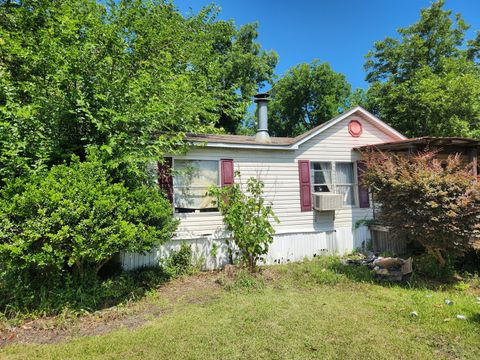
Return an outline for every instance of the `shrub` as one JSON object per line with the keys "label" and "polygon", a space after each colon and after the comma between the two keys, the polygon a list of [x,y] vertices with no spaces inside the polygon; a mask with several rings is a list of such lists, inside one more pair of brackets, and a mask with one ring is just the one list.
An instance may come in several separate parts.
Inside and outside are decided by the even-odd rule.
{"label": "shrub", "polygon": [[169,240],[177,224],[173,218],[170,205],[157,189],[143,186],[130,190],[121,183],[112,183],[101,163],[94,161],[80,162],[74,159],[70,165],[59,165],[25,178],[11,181],[0,192],[0,261],[2,265],[0,283],[1,298],[0,306],[6,306],[10,301],[24,308],[46,308],[47,302],[55,309],[69,304],[75,297],[93,297],[90,302],[79,299],[79,303],[97,304],[98,272],[115,255],[122,251],[141,252],[149,251],[155,245]]}
{"label": "shrub", "polygon": [[364,153],[367,167],[364,177],[365,184],[371,188],[375,199],[382,206],[378,218],[386,225],[391,226],[394,230],[392,236],[406,234],[410,239],[419,241],[443,268],[447,265],[447,256],[461,255],[470,248],[471,242],[480,236],[479,222],[480,214],[480,186],[470,167],[463,165],[459,156],[449,156],[446,161],[435,160],[436,152],[426,152],[408,156],[374,152]]}
{"label": "shrub", "polygon": [[169,256],[166,260],[164,266],[166,272],[172,276],[182,275],[186,274],[191,273],[194,267],[192,256],[192,251],[191,246],[184,242],[182,242],[179,251],[172,250]]}
{"label": "shrub", "polygon": [[[241,183],[236,183],[227,187],[211,187],[210,194],[216,198],[217,204],[223,216],[223,220],[226,225],[227,230],[231,232],[235,246],[244,263],[248,265],[249,270],[252,272],[258,260],[261,260],[263,255],[267,254],[269,245],[273,240],[273,236],[275,232],[270,220],[279,222],[272,209],[272,205],[266,203],[263,194],[264,183],[260,180],[253,178],[248,179],[246,186],[246,192],[242,192]],[[229,252],[232,257],[233,250],[230,242],[227,238],[227,244],[229,248]],[[237,171],[236,176],[240,180],[240,175]]]}
{"label": "shrub", "polygon": [[112,184],[101,164],[96,162],[82,162],[74,161],[70,166],[64,165],[55,166],[49,171],[42,172],[29,178],[11,182],[0,194],[0,260],[10,269],[27,269],[47,273],[71,270],[81,277],[92,270],[96,274],[105,263],[120,251],[143,252],[149,251],[154,245],[170,239],[177,223],[172,217],[170,204],[156,189],[142,186],[130,191],[122,183]]}

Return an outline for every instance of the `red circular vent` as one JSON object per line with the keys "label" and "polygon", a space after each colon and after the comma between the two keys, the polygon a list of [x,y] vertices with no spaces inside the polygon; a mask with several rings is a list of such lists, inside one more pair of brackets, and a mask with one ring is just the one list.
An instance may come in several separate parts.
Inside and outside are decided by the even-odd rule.
{"label": "red circular vent", "polygon": [[362,126],[360,122],[356,120],[353,120],[349,122],[348,129],[352,137],[360,137],[360,136],[362,133]]}

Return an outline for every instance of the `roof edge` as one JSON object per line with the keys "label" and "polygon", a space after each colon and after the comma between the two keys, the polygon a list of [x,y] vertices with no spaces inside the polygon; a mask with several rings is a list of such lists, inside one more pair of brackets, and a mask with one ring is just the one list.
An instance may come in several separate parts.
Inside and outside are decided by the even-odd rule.
{"label": "roof edge", "polygon": [[[269,143],[257,143],[227,142],[218,141],[214,142],[209,142],[207,138],[204,141],[195,139],[190,140],[191,143],[196,144],[202,144],[208,147],[239,148],[272,149],[270,150],[294,150],[307,141],[340,122],[346,118],[358,112],[362,113],[366,117],[382,130],[387,133],[401,140],[407,140],[408,138],[390,126],[362,107],[360,106],[355,106],[355,107],[320,125],[296,137],[288,138],[284,138],[290,140],[283,143]],[[200,138],[201,134],[198,135]],[[195,134],[190,135],[195,136]]]}
{"label": "roof edge", "polygon": [[281,150],[295,150],[295,148],[290,145],[275,144],[261,143],[256,144],[242,143],[237,143],[215,142],[208,142],[207,140],[203,141],[194,141],[190,140],[187,142],[197,145],[203,145],[207,147],[229,148],[248,149],[258,149]]}

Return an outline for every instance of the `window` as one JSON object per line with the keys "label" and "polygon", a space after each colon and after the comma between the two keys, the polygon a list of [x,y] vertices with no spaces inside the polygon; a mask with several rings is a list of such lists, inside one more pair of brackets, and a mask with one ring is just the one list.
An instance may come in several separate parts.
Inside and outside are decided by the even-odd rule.
{"label": "window", "polygon": [[347,205],[355,205],[355,201],[354,188],[355,190],[354,181],[354,170],[353,163],[335,163],[335,182],[336,194],[343,194],[344,204]]}
{"label": "window", "polygon": [[330,192],[343,195],[344,203],[346,205],[356,205],[355,194],[355,180],[354,163],[350,162],[339,162],[335,163],[331,162],[311,162],[311,176],[312,192]]}
{"label": "window", "polygon": [[332,185],[333,187],[332,180],[332,164],[329,162],[312,162],[311,175],[311,181],[312,187],[313,192],[333,192]]}
{"label": "window", "polygon": [[196,212],[217,211],[216,206],[211,202],[215,199],[207,195],[208,188],[212,185],[219,185],[219,162],[214,160],[175,160],[174,162],[174,177],[173,181],[174,193],[174,203],[176,212]]}

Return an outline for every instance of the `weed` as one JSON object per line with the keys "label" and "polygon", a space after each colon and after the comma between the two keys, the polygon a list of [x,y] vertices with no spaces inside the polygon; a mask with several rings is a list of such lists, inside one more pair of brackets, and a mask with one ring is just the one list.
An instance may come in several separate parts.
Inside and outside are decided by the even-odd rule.
{"label": "weed", "polygon": [[169,256],[166,260],[163,265],[165,272],[169,274],[172,277],[192,273],[194,268],[193,263],[192,251],[191,246],[184,242],[182,242],[179,251],[172,250]]}
{"label": "weed", "polygon": [[[1,316],[8,318],[37,317],[47,315],[58,315],[65,317],[73,316],[138,299],[152,289],[156,288],[171,277],[161,267],[150,267],[122,273],[103,280],[93,276],[88,282],[77,283],[75,279],[66,275],[63,283],[57,282],[55,288],[50,284],[35,284],[35,287],[26,285],[21,278],[7,279],[0,291],[1,297],[0,302],[2,306]],[[12,281],[16,279],[20,281],[16,285],[12,285]],[[5,287],[9,285],[18,292],[12,291]]]}
{"label": "weed", "polygon": [[469,289],[470,288],[470,284],[463,281],[461,281],[453,285],[453,289],[460,291],[465,291]]}
{"label": "weed", "polygon": [[218,250],[219,248],[218,244],[214,243],[213,242],[210,250],[210,255],[212,258],[216,258],[218,254]]}
{"label": "weed", "polygon": [[317,284],[334,285],[348,282],[349,280],[353,280],[363,282],[370,282],[374,280],[369,269],[363,266],[345,266],[340,262],[340,258],[336,257],[318,257],[313,260],[300,263],[296,263],[280,266],[280,270],[287,274],[287,279],[297,286],[309,286]]}
{"label": "weed", "polygon": [[228,291],[233,291],[237,290],[250,291],[260,290],[265,288],[265,283],[261,276],[257,274],[253,274],[244,269],[242,269],[234,274],[233,278],[229,278],[228,276],[222,276],[216,281]]}

